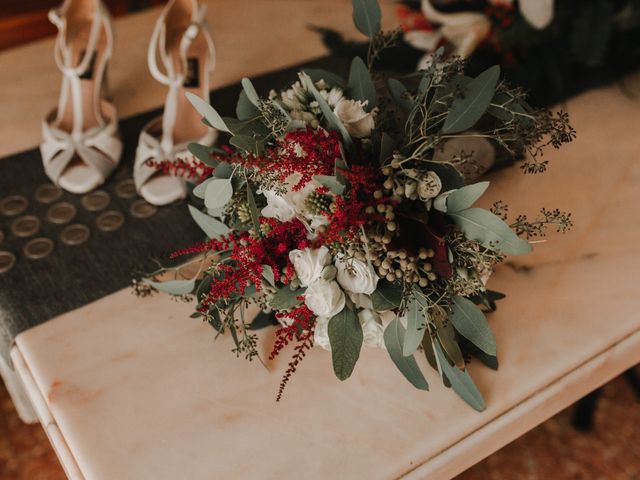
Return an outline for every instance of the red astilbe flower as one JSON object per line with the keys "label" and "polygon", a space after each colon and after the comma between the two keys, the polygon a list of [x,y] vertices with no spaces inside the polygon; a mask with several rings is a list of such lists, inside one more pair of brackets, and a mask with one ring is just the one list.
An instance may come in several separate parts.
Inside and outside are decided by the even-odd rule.
{"label": "red astilbe flower", "polygon": [[189,157],[187,158],[179,158],[171,161],[169,160],[164,160],[159,162],[152,160],[147,160],[146,165],[161,171],[166,174],[170,174],[179,177],[193,180],[197,182],[202,182],[212,174],[214,169],[194,157]]}
{"label": "red astilbe flower", "polygon": [[276,314],[276,318],[281,319],[288,318],[292,320],[291,324],[277,329],[276,334],[276,339],[272,350],[269,356],[269,360],[273,360],[295,337],[299,337],[300,333],[311,329],[314,318],[314,313],[304,304],[295,308],[289,312],[280,312]]}
{"label": "red astilbe flower", "polygon": [[296,219],[286,222],[279,222],[273,219],[261,218],[261,223],[269,225],[268,232],[261,238],[252,237],[247,231],[237,235],[229,235],[219,240],[211,240],[174,253],[173,256],[192,253],[199,253],[207,251],[222,251],[231,250],[229,257],[222,263],[215,265],[216,274],[213,278],[209,292],[201,302],[201,311],[206,311],[210,306],[220,300],[225,300],[234,295],[244,295],[246,288],[250,285],[254,285],[259,292],[261,288],[264,265],[268,265],[273,271],[275,281],[285,284],[289,283],[294,274],[294,270],[288,255],[292,249],[308,247],[309,242],[306,238],[306,230],[303,224]]}
{"label": "red astilbe flower", "polygon": [[277,172],[279,181],[283,182],[291,175],[298,174],[299,178],[292,188],[293,192],[303,188],[316,175],[329,175],[334,171],[335,160],[341,156],[340,140],[337,132],[320,129],[314,130],[309,127],[305,130],[298,130],[287,133],[284,138],[276,142],[276,146],[270,148],[262,155],[258,156],[251,154],[246,156],[236,155],[226,157],[226,161],[232,163],[239,163],[248,168],[253,168],[260,172]]}
{"label": "red astilbe flower", "polygon": [[312,329],[305,332],[300,339],[300,343],[295,348],[295,353],[288,365],[288,367],[281,381],[276,399],[278,403],[281,399],[285,388],[292,376],[297,370],[297,368],[300,363],[306,356],[306,352],[313,347],[313,342],[314,330],[312,326]]}
{"label": "red astilbe flower", "polygon": [[286,317],[292,319],[292,324],[279,328],[276,332],[276,340],[272,351],[269,357],[271,361],[292,341],[295,339],[299,342],[294,348],[295,352],[281,381],[276,401],[280,401],[285,388],[292,376],[296,372],[298,364],[306,357],[306,352],[313,347],[313,342],[315,323],[314,324],[315,317],[313,313],[307,306],[303,304],[293,309],[287,313],[280,313],[276,314],[277,319]]}
{"label": "red astilbe flower", "polygon": [[382,201],[374,199],[373,192],[381,188],[380,181],[372,167],[364,165],[354,165],[348,170],[339,171],[345,178],[349,185],[349,190],[345,196],[339,195],[335,197],[333,211],[327,214],[328,222],[325,231],[319,234],[317,238],[317,243],[328,245],[335,242],[344,243],[345,239],[355,238],[360,235],[360,226],[364,225],[370,220],[370,216],[366,212],[367,206],[374,206]]}

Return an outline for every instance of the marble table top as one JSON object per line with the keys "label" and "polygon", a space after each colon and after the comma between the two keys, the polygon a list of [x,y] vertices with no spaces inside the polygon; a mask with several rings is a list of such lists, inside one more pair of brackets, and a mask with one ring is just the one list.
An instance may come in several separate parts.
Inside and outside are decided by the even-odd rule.
{"label": "marble table top", "polygon": [[[550,170],[541,177],[526,176],[515,168],[492,174],[487,205],[500,198],[509,204],[511,214],[534,213],[541,207],[559,207],[572,212],[577,227],[567,236],[550,235],[547,242],[536,244],[534,254],[508,262],[493,276],[489,287],[508,293],[489,320],[497,338],[501,367],[496,373],[475,363],[469,367],[487,402],[486,412],[475,412],[439,383],[435,372],[425,367],[431,391],[416,391],[396,372],[385,351],[365,349],[353,377],[343,383],[334,378],[328,353],[318,348],[309,354],[290,383],[280,404],[274,400],[289,351],[266,368],[232,356],[228,338],[215,338],[210,327],[188,317],[192,306],[159,296],[139,300],[126,289],[18,335],[12,357],[43,424],[71,478],[107,479],[240,478],[450,478],[640,361],[640,286],[632,275],[640,270],[640,140],[636,131],[640,120],[640,102],[614,86],[584,93],[566,104],[579,138],[559,151],[549,150]],[[330,2],[334,10],[330,18],[318,2],[300,1],[307,19],[294,21],[301,33],[316,11],[333,21],[349,15],[345,2]],[[318,49],[293,44],[302,51],[291,63],[316,54]],[[640,93],[640,76],[628,79],[627,88]],[[246,29],[258,22],[247,12]],[[282,14],[288,1],[274,1]],[[251,71],[248,62],[235,80]],[[269,343],[268,332],[264,332],[263,351]]]}

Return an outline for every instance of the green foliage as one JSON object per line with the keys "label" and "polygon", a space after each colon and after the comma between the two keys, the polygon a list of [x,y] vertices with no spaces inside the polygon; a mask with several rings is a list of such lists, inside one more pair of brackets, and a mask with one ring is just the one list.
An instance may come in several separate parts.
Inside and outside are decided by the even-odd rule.
{"label": "green foliage", "polygon": [[353,20],[355,25],[358,30],[369,38],[373,38],[381,30],[381,11],[377,0],[352,0],[353,14]]}
{"label": "green foliage", "polygon": [[402,286],[396,283],[391,283],[385,280],[381,280],[378,284],[376,290],[371,294],[371,298],[373,306],[376,311],[382,311],[394,309],[400,306],[402,299],[403,291]]}
{"label": "green foliage", "polygon": [[222,118],[215,109],[204,100],[194,94],[187,92],[185,95],[193,106],[212,127],[225,132],[231,132]]}
{"label": "green foliage", "polygon": [[345,189],[345,185],[339,182],[335,176],[315,175],[314,180],[326,187],[333,193],[337,195],[341,195]]}
{"label": "green foliage", "polygon": [[226,225],[220,221],[202,212],[194,206],[188,205],[189,212],[196,223],[204,232],[207,236],[207,238],[212,239],[218,238],[229,233],[230,231]]}
{"label": "green foliage", "polygon": [[343,381],[350,377],[357,362],[363,342],[363,332],[358,318],[354,311],[345,306],[342,311],[330,319],[328,326],[328,334],[331,346],[333,367],[335,373],[338,378]]}
{"label": "green foliage", "polygon": [[260,330],[267,327],[275,325],[278,323],[275,317],[275,313],[273,312],[265,313],[267,312],[260,311],[251,323],[249,329],[252,330]]}
{"label": "green foliage", "polygon": [[443,374],[449,381],[453,390],[466,402],[473,408],[478,411],[483,411],[486,407],[484,399],[471,378],[468,373],[450,365],[440,346],[436,342],[434,346],[436,355]]}
{"label": "green foliage", "polygon": [[522,255],[530,252],[533,249],[529,243],[521,239],[511,230],[507,224],[498,217],[487,210],[476,208],[469,208],[469,209],[448,213],[468,239],[477,240],[480,244],[486,248],[514,255]]}
{"label": "green foliage", "polygon": [[259,115],[259,111],[257,107],[250,101],[244,89],[240,94],[237,103],[235,112],[238,119],[243,121],[248,120],[254,118]]}
{"label": "green foliage", "polygon": [[392,360],[398,369],[412,385],[421,390],[428,390],[428,384],[417,363],[413,355],[407,356],[403,356],[404,344],[405,330],[397,316],[386,328],[384,334],[384,342],[387,350]]}
{"label": "green foliage", "polygon": [[211,155],[212,148],[207,146],[196,143],[189,143],[187,147],[190,153],[194,155],[198,160],[211,167],[215,167],[219,164],[217,161],[212,159],[210,153]]}
{"label": "green foliage", "polygon": [[302,71],[309,76],[314,83],[324,80],[329,86],[339,88],[346,91],[347,86],[347,82],[341,76],[329,71],[321,69],[306,68]]}
{"label": "green foliage", "polygon": [[189,294],[194,291],[195,285],[195,279],[187,280],[174,280],[164,281],[158,282],[147,279],[142,281],[162,292],[168,293],[174,295],[184,295]]}
{"label": "green foliage", "polygon": [[327,103],[320,93],[319,93],[310,77],[306,74],[302,74],[301,79],[307,89],[313,96],[318,103],[327,123],[329,127],[338,131],[346,145],[352,145],[352,139],[344,126],[337,117]]}
{"label": "green foliage", "polygon": [[405,313],[407,324],[403,344],[403,356],[407,357],[413,354],[417,349],[422,341],[426,328],[426,320],[425,313],[418,301],[415,293],[412,292]]}
{"label": "green foliage", "polygon": [[493,334],[484,315],[476,306],[472,301],[460,296],[453,296],[452,312],[450,318],[456,330],[463,336],[488,355],[496,356],[496,342]]}
{"label": "green foliage", "polygon": [[489,181],[485,181],[465,186],[452,192],[446,199],[447,212],[458,212],[469,208],[482,196],[489,186]]}
{"label": "green foliage", "polygon": [[287,285],[278,290],[268,305],[275,310],[287,310],[303,303],[297,297],[303,295],[307,288],[301,288],[294,290],[290,289]]}
{"label": "green foliage", "polygon": [[416,106],[413,100],[409,97],[407,89],[402,82],[394,78],[390,78],[387,82],[390,93],[393,99],[400,108],[407,112],[412,111]]}
{"label": "green foliage", "polygon": [[363,60],[359,57],[355,57],[352,62],[348,80],[349,94],[353,99],[367,102],[366,110],[369,111],[375,107],[377,102],[376,95],[376,90],[368,69]]}
{"label": "green foliage", "polygon": [[260,100],[258,95],[251,81],[247,78],[243,76],[241,83],[244,92],[248,100],[256,107],[260,108]]}
{"label": "green foliage", "polygon": [[217,209],[225,206],[231,198],[233,194],[233,187],[230,179],[218,179],[216,178],[207,183],[204,198],[205,206],[209,209]]}
{"label": "green foliage", "polygon": [[477,123],[486,111],[494,95],[496,87],[500,74],[500,66],[493,66],[481,74],[466,85],[462,96],[457,96],[452,104],[444,124],[443,129],[443,133],[455,133],[470,129]]}

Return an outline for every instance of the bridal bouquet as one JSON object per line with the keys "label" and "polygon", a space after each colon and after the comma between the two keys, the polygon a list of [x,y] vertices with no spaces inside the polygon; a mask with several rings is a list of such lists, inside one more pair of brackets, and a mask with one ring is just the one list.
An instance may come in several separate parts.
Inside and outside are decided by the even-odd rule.
{"label": "bridal bouquet", "polygon": [[[464,76],[460,59],[445,59],[438,53],[429,67],[401,79],[389,78],[354,57],[347,79],[323,70],[303,70],[288,88],[260,97],[249,79],[244,79],[235,118],[222,117],[210,104],[195,96],[188,97],[210,126],[230,134],[229,145],[222,149],[191,145],[190,150],[197,158],[162,167],[194,174],[202,179],[192,192],[202,206],[188,206],[193,218],[206,234],[208,240],[176,252],[174,256],[195,254],[201,271],[191,279],[162,281],[150,277],[143,285],[177,295],[194,295],[197,302],[195,317],[202,317],[219,332],[229,332],[235,343],[235,353],[251,359],[258,357],[256,329],[273,324],[277,327],[271,358],[293,343],[293,357],[280,386],[278,397],[309,349],[316,345],[330,351],[335,375],[345,381],[353,372],[363,347],[384,348],[401,374],[418,389],[429,388],[414,355],[424,355],[445,383],[476,409],[484,409],[484,401],[464,366],[472,355],[496,369],[496,343],[483,312],[495,309],[494,301],[503,296],[486,288],[494,267],[508,255],[525,255],[533,248],[526,238],[544,234],[545,227],[552,224],[563,232],[572,224],[568,214],[543,209],[539,218],[507,220],[505,203],[498,202],[489,210],[473,206],[488,188],[489,182],[465,184],[465,172],[472,175],[477,167],[473,151],[463,151],[466,139],[481,139],[498,155],[512,155],[521,159],[524,172],[542,172],[548,163],[541,158],[541,147],[548,144],[558,147],[574,137],[565,114],[532,110],[519,91],[501,81],[499,67],[492,67],[475,78]],[[375,1],[354,1],[354,20],[358,29],[371,38],[380,37],[380,11]],[[262,313],[248,319],[247,306],[256,304]]]}

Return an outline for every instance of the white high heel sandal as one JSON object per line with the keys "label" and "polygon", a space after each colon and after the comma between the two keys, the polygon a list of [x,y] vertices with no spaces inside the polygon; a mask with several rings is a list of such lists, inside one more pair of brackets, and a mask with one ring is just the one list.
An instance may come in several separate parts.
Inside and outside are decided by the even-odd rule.
{"label": "white high heel sandal", "polygon": [[[202,124],[201,117],[185,98],[185,93],[190,92],[207,99],[209,94],[209,77],[215,66],[215,45],[204,21],[205,7],[197,0],[171,0],[163,11],[157,22],[151,38],[148,53],[148,64],[152,76],[161,83],[169,87],[162,116],[151,121],[143,129],[140,135],[134,167],[134,179],[137,191],[148,202],[155,205],[165,205],[185,197],[187,193],[186,181],[147,165],[148,160],[157,163],[188,156],[187,146],[191,141],[212,146],[219,132]],[[158,65],[158,57],[163,67],[162,72]]]}
{"label": "white high heel sandal", "polygon": [[58,107],[48,114],[43,123],[43,139],[40,149],[46,174],[56,184],[68,191],[78,194],[86,193],[101,185],[118,164],[122,150],[122,145],[118,132],[118,122],[114,106],[104,99],[106,68],[113,50],[113,33],[109,14],[100,0],[65,0],[61,8],[49,11],[49,19],[59,28],[53,56],[63,75],[62,85]]}

